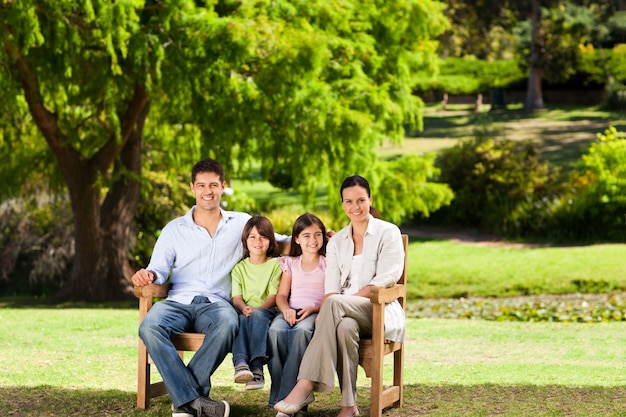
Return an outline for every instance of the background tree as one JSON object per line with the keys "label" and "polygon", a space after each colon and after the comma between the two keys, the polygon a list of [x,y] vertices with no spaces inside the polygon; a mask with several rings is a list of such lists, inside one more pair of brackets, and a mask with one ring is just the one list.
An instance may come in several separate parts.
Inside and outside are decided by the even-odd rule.
{"label": "background tree", "polygon": [[[76,2],[69,0],[2,0],[0,7],[0,30],[2,37],[0,59],[3,147],[13,151],[2,156],[0,175],[11,184],[0,186],[4,198],[24,191],[15,184],[47,184],[36,189],[67,193],[72,206],[76,251],[70,276],[59,299],[108,300],[128,295],[127,249],[132,238],[143,167],[170,172],[188,172],[192,163],[207,155],[221,160],[232,175],[247,170],[253,161],[260,161],[264,176],[283,166],[309,198],[318,183],[333,183],[341,174],[377,171],[374,148],[384,140],[400,140],[404,124],[420,125],[420,101],[411,94],[410,71],[429,64],[436,47],[432,39],[446,27],[439,3],[430,0],[394,1],[220,1],[203,4],[187,0],[110,2],[103,0]],[[33,147],[39,156],[27,169],[8,171],[28,159],[27,149]],[[33,123],[48,147],[43,148],[29,125]]]}
{"label": "background tree", "polygon": [[445,12],[452,22],[450,29],[440,36],[441,42],[439,53],[441,57],[474,57],[485,60],[510,59],[514,56],[520,56],[528,73],[526,107],[530,110],[543,107],[542,83],[546,80],[552,83],[562,83],[571,77],[579,64],[581,47],[590,42],[604,44],[618,42],[622,35],[623,19],[619,11],[624,10],[624,2],[620,0],[600,2],[589,0],[566,1],[552,0],[534,0],[530,2],[519,2],[503,0],[450,0]]}

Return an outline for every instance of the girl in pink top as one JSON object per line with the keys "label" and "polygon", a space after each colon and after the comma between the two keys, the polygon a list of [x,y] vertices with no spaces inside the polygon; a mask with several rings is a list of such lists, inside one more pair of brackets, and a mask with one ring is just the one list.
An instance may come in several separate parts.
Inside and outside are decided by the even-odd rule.
{"label": "girl in pink top", "polygon": [[[268,407],[271,409],[275,403],[283,399],[295,386],[301,359],[312,337],[315,325],[315,321],[324,293],[325,273],[326,265],[325,254],[327,239],[325,226],[318,217],[310,213],[304,213],[294,223],[289,257],[280,258],[283,271],[275,303],[282,314],[277,315],[270,326],[268,340],[269,369],[272,380]],[[288,416],[279,412],[278,417]]]}

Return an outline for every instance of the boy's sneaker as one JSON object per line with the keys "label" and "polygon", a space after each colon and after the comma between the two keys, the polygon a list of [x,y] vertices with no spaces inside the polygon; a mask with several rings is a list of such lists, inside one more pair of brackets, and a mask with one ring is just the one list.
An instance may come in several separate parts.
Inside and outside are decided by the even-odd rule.
{"label": "boy's sneaker", "polygon": [[189,403],[189,407],[195,412],[195,417],[228,417],[230,413],[230,408],[229,403],[223,400],[221,401],[216,401],[210,398],[204,397],[199,397]]}
{"label": "boy's sneaker", "polygon": [[234,376],[234,382],[243,384],[253,380],[254,377],[252,372],[250,371],[249,366],[245,363],[235,365]]}
{"label": "boy's sneaker", "polygon": [[247,382],[245,388],[248,390],[252,390],[263,389],[264,387],[264,377],[263,370],[261,369],[256,369],[252,371],[253,377],[252,381]]}
{"label": "boy's sneaker", "polygon": [[196,417],[196,413],[188,404],[178,407],[174,407],[173,403],[172,405],[172,417]]}

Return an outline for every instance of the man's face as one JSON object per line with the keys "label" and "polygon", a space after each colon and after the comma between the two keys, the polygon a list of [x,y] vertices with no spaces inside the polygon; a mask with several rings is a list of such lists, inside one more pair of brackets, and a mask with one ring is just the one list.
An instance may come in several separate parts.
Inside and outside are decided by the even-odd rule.
{"label": "man's face", "polygon": [[191,183],[191,189],[196,197],[196,208],[203,210],[214,210],[219,209],[220,206],[221,196],[225,188],[225,183],[221,182],[218,174],[210,172],[201,172],[196,175],[195,183]]}

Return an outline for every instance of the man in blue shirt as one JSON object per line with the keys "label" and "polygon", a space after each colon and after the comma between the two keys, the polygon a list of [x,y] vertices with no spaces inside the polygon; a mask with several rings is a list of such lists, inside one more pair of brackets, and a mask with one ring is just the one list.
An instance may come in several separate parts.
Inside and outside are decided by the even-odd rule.
{"label": "man in blue shirt", "polygon": [[[210,378],[229,352],[238,329],[238,315],[230,303],[231,287],[231,269],[241,259],[243,251],[241,238],[243,227],[250,218],[249,214],[222,210],[220,206],[221,196],[225,188],[224,169],[216,160],[206,159],[199,162],[193,167],[191,177],[191,190],[195,194],[196,204],[182,217],[173,220],[164,227],[155,245],[149,265],[135,273],[131,279],[134,285],[141,286],[152,283],[163,284],[169,279],[172,285],[166,300],[153,305],[139,327],[139,334],[162,377],[172,401],[173,417],[229,417],[230,405],[225,401],[215,401],[209,397],[211,386]],[[171,341],[171,337],[182,332],[205,333],[204,343],[186,366],[181,359]]]}

